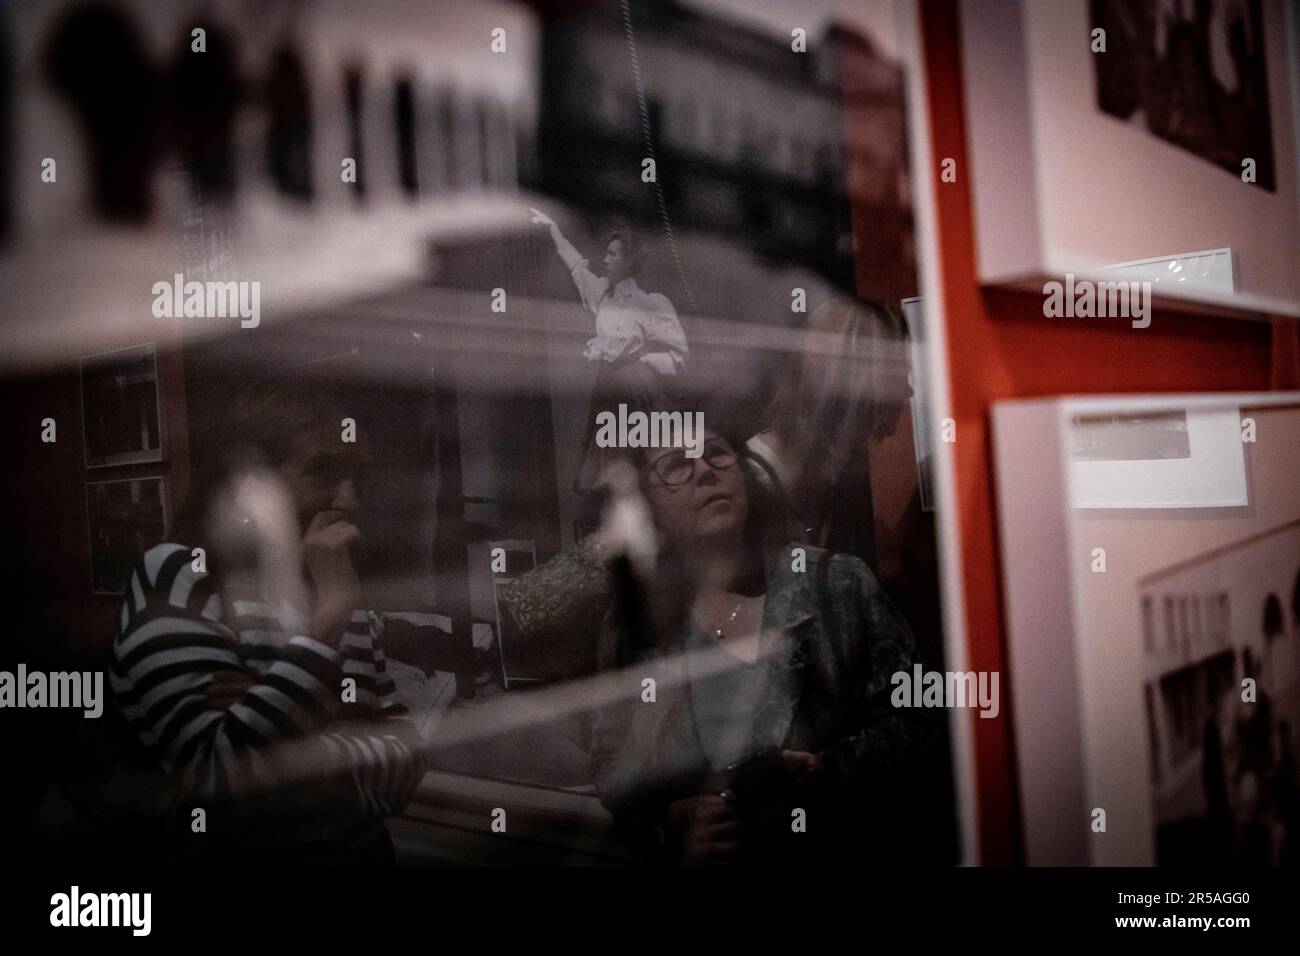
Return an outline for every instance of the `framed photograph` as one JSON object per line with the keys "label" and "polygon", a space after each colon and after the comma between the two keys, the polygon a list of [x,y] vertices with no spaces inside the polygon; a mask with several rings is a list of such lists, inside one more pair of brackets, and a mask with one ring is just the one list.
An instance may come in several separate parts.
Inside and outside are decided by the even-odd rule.
{"label": "framed photograph", "polygon": [[[440,608],[453,631],[445,652],[461,686],[460,716],[438,732],[462,734],[465,746],[440,745],[440,773],[462,775],[480,796],[500,784],[550,793],[558,810],[536,827],[511,815],[511,848],[495,835],[447,851],[439,834],[454,820],[422,820],[428,789],[401,825],[431,857],[542,862],[595,858],[589,827],[623,804],[592,757],[592,716],[627,688],[603,672],[633,661],[645,632],[664,630],[662,648],[703,653],[687,599],[695,570],[689,547],[660,548],[660,568],[636,569],[654,603],[632,607],[627,577],[611,629],[601,627],[615,598],[599,564],[576,546],[603,517],[599,503],[621,450],[602,455],[601,412],[706,414],[712,431],[743,449],[757,437],[774,455],[767,488],[739,479],[732,502],[699,502],[745,526],[743,559],[797,598],[808,555],[785,548],[787,535],[854,559],[833,562],[862,583],[902,652],[945,674],[974,676],[982,657],[965,633],[952,455],[927,452],[930,426],[949,414],[931,134],[919,5],[913,0],[596,0],[549,9],[449,0],[382,17],[345,3],[299,19],[249,79],[270,90],[215,158],[185,150],[154,178],[167,214],[148,217],[148,192],[103,176],[98,190],[24,190],[19,211],[38,209],[58,227],[34,229],[4,273],[22,322],[11,365],[80,377],[93,590],[120,595],[133,559],[156,540],[174,540],[176,483],[221,464],[235,400],[267,385],[286,386],[281,416],[253,444],[302,446],[296,401],[331,418],[327,455],[312,452],[305,483],[337,486],[330,499],[353,497],[367,543],[355,555],[375,607]],[[889,781],[918,827],[885,813],[843,829],[895,840],[910,860],[973,864],[982,860],[975,741],[988,725],[960,705],[880,723],[915,758]],[[764,724],[761,743],[827,746],[862,728],[835,688],[866,688],[857,671],[883,669],[877,623],[825,609],[822,629],[841,629],[848,654],[796,671],[824,731]],[[68,52],[69,70],[19,70],[35,128],[51,127],[55,144],[82,139],[60,88],[96,80],[76,71],[81,7],[71,0],[21,18],[27,50]],[[328,136],[322,153],[302,136],[306,90],[315,100],[341,90],[343,132],[373,141],[364,161],[345,162],[343,190],[318,189],[321,160],[338,166]],[[568,555],[572,573],[541,594],[556,629],[534,624],[505,591],[517,573],[546,582],[544,558]],[[913,348],[913,394],[925,446],[916,457],[898,316],[877,307],[922,298],[928,309]],[[621,749],[658,789],[688,779],[645,745],[638,728]],[[261,50],[265,19],[233,17],[210,49]],[[231,315],[246,286],[275,292],[275,321]],[[200,255],[233,224],[244,275]],[[693,714],[635,699],[637,713],[688,721],[665,736],[693,747]],[[269,162],[245,163],[243,127],[270,128]],[[721,622],[769,647],[761,621],[727,607]],[[190,37],[190,16],[150,19],[150,36]],[[361,424],[360,448],[335,448],[341,415]],[[717,444],[698,468],[744,479]],[[182,271],[181,307],[146,295]],[[57,548],[81,543],[45,541],[36,566],[67,566]],[[512,551],[504,573],[485,560],[493,542]],[[780,499],[798,499],[799,526],[787,528]],[[147,222],[104,239],[105,220]],[[132,3],[113,22],[130,27],[143,15]],[[71,272],[53,251],[87,253]],[[749,550],[772,534],[772,561]],[[686,674],[708,698],[710,673]],[[358,222],[367,234],[366,256],[355,256]],[[398,658],[429,673],[439,660]],[[363,457],[367,480],[345,481]],[[590,813],[572,810],[574,795],[588,797]],[[367,106],[379,84],[387,109]],[[602,655],[610,629],[622,646]],[[774,683],[778,708],[794,699]],[[411,647],[427,635],[406,627]],[[184,398],[185,416],[164,415]]]}
{"label": "framed photograph", "polygon": [[155,346],[150,343],[85,357],[80,360],[80,375],[86,468],[94,468],[163,461],[165,439],[158,370]]}
{"label": "framed photograph", "polygon": [[[1296,600],[1300,583],[1300,519],[1285,521],[1145,575],[1137,581],[1143,618],[1143,710],[1147,735],[1156,864],[1188,866],[1209,860],[1251,865],[1279,864],[1294,857],[1296,834],[1287,827],[1287,788],[1294,784],[1294,733],[1297,701]],[[1247,694],[1241,683],[1248,678],[1256,683]]]}
{"label": "framed photograph", "polygon": [[[1070,399],[999,403],[994,409],[994,443],[1014,717],[1027,861],[1033,865],[1180,865],[1218,863],[1281,865],[1300,845],[1295,819],[1283,810],[1297,783],[1294,752],[1300,699],[1300,500],[1295,493],[1295,449],[1300,446],[1300,393]],[[1246,492],[1241,504],[1209,508],[1195,504],[1101,511],[1081,503],[1074,470],[1077,421],[1119,419],[1158,423],[1146,435],[1177,454],[1177,421],[1210,415],[1253,422],[1253,441],[1237,437]]]}
{"label": "framed photograph", "polygon": [[1250,184],[1275,192],[1277,155],[1274,150],[1263,0],[1213,0],[1206,4],[1178,6],[1147,0],[1089,0],[1089,29],[1103,30],[1108,46],[1095,61],[1095,92],[1098,109],[1239,176],[1244,156],[1255,159],[1255,172]]}
{"label": "framed photograph", "polygon": [[1282,0],[1218,0],[1181,4],[1150,0],[997,0],[961,6],[964,81],[967,95],[972,186],[978,242],[977,269],[981,282],[1037,291],[1068,274],[1080,279],[1145,281],[1156,305],[1257,317],[1300,316],[1300,275],[1293,252],[1300,244],[1300,194],[1297,189],[1297,10]]}
{"label": "framed photograph", "polygon": [[133,564],[150,548],[164,540],[168,514],[166,480],[162,475],[141,478],[87,483],[87,500],[92,593],[115,595],[124,594]]}

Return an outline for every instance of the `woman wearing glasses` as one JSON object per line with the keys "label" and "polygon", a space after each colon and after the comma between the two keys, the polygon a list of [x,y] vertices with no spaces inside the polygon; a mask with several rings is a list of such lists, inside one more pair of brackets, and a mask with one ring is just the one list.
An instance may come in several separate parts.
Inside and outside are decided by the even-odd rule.
{"label": "woman wearing glasses", "polygon": [[692,863],[740,863],[815,858],[868,848],[883,851],[907,831],[908,807],[915,809],[918,773],[941,739],[942,723],[923,711],[896,710],[890,706],[891,675],[911,669],[916,658],[911,635],[862,561],[769,537],[764,505],[736,438],[709,431],[701,458],[687,458],[682,449],[647,449],[642,464],[642,486],[661,540],[655,581],[632,596],[621,593],[606,622],[601,651],[603,667],[617,668],[626,693],[596,717],[593,756],[598,791],[643,858]]}

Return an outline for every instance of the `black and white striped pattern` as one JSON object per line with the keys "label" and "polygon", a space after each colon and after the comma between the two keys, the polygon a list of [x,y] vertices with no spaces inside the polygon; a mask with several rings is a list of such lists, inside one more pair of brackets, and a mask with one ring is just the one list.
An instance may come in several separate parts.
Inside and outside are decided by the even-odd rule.
{"label": "black and white striped pattern", "polygon": [[[256,794],[245,806],[264,808],[281,794],[301,793],[297,786],[280,785],[292,767],[346,768],[348,794],[329,801],[356,822],[399,813],[419,779],[421,760],[404,740],[394,681],[386,672],[377,619],[358,611],[336,650],[305,634],[286,633],[277,617],[260,601],[217,591],[211,575],[193,570],[189,548],[163,543],[147,552],[134,570],[124,602],[109,673],[115,703],[131,733],[162,768],[184,780],[194,800],[216,801]],[[233,677],[253,682],[228,709],[212,709],[206,695],[211,687]],[[356,680],[356,703],[342,702],[343,679]]]}

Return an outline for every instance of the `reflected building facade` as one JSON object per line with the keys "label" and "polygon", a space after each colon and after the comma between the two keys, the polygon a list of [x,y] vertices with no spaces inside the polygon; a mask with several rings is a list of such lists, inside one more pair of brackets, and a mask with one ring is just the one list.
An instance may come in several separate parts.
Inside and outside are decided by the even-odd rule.
{"label": "reflected building facade", "polygon": [[[806,265],[845,290],[854,287],[854,247],[866,237],[876,264],[856,274],[858,287],[883,296],[914,287],[914,280],[896,274],[914,269],[908,234],[901,72],[866,36],[837,24],[806,40],[806,53],[793,50],[796,40],[701,12],[677,2],[630,4],[631,24],[624,22],[618,4],[600,4],[576,14],[542,20],[537,189],[593,214],[616,212],[657,227],[666,214],[676,229],[709,231],[742,240],[756,253]],[[642,182],[643,160],[655,159],[657,185]],[[872,226],[855,236],[853,216]]]}

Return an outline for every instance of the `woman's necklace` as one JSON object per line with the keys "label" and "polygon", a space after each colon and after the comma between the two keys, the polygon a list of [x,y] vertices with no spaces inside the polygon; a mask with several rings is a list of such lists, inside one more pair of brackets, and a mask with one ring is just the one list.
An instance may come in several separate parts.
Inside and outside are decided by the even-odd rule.
{"label": "woman's necklace", "polygon": [[731,613],[724,625],[713,629],[717,640],[722,641],[725,636],[725,627],[729,626],[734,622],[744,603],[744,597],[742,596]]}

